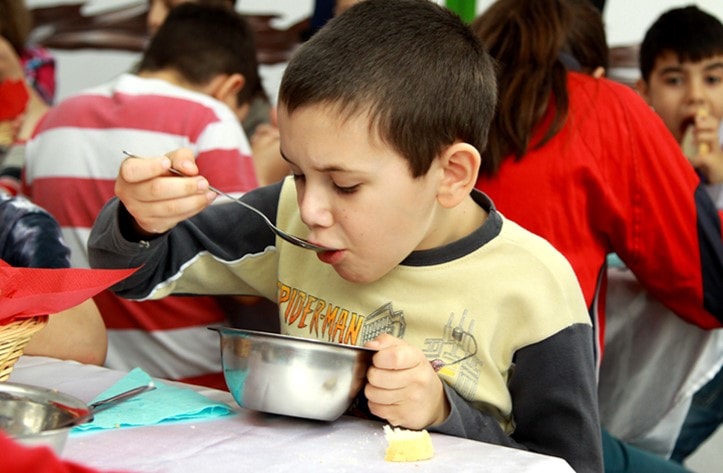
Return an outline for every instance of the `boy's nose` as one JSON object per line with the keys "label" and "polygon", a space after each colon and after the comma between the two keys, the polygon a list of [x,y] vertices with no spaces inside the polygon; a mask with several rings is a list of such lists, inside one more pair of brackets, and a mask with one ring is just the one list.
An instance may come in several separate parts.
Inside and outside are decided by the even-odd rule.
{"label": "boy's nose", "polygon": [[694,104],[702,104],[705,100],[705,89],[703,85],[700,81],[694,80],[689,82],[688,91],[688,101]]}
{"label": "boy's nose", "polygon": [[309,192],[308,186],[303,193],[299,197],[298,203],[300,211],[300,215],[302,220],[309,228],[328,227],[332,224],[333,220],[327,198],[321,192]]}

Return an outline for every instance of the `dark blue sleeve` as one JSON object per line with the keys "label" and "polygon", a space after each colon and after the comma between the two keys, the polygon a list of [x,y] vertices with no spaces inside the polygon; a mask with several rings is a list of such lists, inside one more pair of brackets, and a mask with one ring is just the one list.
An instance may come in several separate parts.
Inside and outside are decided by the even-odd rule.
{"label": "dark blue sleeve", "polygon": [[446,384],[445,391],[451,407],[450,416],[441,424],[428,429],[442,433],[563,458],[579,473],[599,473],[603,471],[601,437],[597,403],[597,392],[591,340],[593,336],[590,325],[577,324],[567,328],[545,340],[517,350],[514,367],[509,383],[515,429],[510,435],[506,434],[496,420],[494,411],[486,412],[471,404]]}
{"label": "dark blue sleeve", "polygon": [[704,307],[711,313],[723,324],[723,246],[721,242],[721,223],[718,211],[702,185],[696,189],[695,196],[696,206],[698,210],[698,218],[697,222],[702,274]]}
{"label": "dark blue sleeve", "polygon": [[2,236],[0,240],[0,249],[2,259],[12,266],[21,267],[52,268],[65,268],[70,267],[70,251],[63,241],[60,228],[57,222],[51,215],[26,201],[5,202],[0,213],[0,225],[2,225]]}

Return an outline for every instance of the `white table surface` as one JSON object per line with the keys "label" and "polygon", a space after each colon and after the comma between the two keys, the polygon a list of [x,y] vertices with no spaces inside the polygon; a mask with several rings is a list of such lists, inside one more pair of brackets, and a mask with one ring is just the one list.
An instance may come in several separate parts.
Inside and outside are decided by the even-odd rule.
{"label": "white table surface", "polygon": [[[395,463],[383,461],[386,444],[381,423],[345,416],[330,423],[263,414],[238,407],[228,392],[192,387],[209,398],[229,404],[237,414],[215,419],[102,431],[71,435],[62,454],[63,458],[101,470],[140,472],[210,472],[214,473],[256,471],[261,472],[357,472],[362,471],[385,472],[456,472],[516,473],[535,472],[565,473],[574,471],[561,459],[440,434],[431,433],[436,455],[430,460],[421,462]],[[122,378],[126,373],[99,367],[41,357],[24,356],[17,363],[8,382],[31,384],[62,391],[88,402]]]}

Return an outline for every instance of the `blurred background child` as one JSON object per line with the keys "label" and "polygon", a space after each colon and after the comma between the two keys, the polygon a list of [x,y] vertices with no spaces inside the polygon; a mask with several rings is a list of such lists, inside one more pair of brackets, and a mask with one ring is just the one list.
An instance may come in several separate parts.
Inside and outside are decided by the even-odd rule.
{"label": "blurred background child", "polygon": [[[723,211],[723,150],[721,146],[721,120],[723,116],[723,25],[719,19],[695,6],[670,9],[661,15],[647,31],[640,49],[640,68],[641,76],[636,85],[639,92],[661,118],[706,184],[705,189],[713,199],[718,209]],[[704,375],[708,378],[713,377],[693,398],[691,406],[676,443],[671,458],[681,462],[698,448],[723,422],[723,373],[715,374],[723,362],[723,333],[719,332],[715,338],[703,340],[714,352]]]}
{"label": "blurred background child", "polygon": [[[114,194],[114,179],[125,150],[143,155],[156,153],[183,146],[191,146],[197,155],[199,167],[212,184],[227,192],[239,195],[257,186],[251,151],[234,109],[240,103],[246,103],[258,81],[255,49],[249,24],[233,9],[186,3],[173,9],[144,52],[137,74],[124,74],[108,83],[70,97],[50,109],[27,146],[24,173],[25,192],[34,202],[48,210],[60,223],[66,241],[72,250],[71,259],[75,267],[88,267],[86,240],[97,213]],[[159,301],[127,301],[106,291],[94,297],[108,328],[109,346],[106,366],[119,369],[141,367],[154,376],[225,388],[221,369],[217,335],[206,329],[208,325],[229,323],[219,298],[172,297]]]}
{"label": "blurred background child", "polygon": [[[10,115],[7,109],[0,111],[2,118],[0,122],[0,188],[14,195],[18,193],[23,156],[22,149],[13,154],[13,147],[18,143],[22,143],[30,137],[35,127],[55,98],[55,60],[47,49],[30,43],[29,38],[32,26],[32,16],[24,0],[0,0],[0,83],[4,85],[2,89],[13,96],[0,98],[3,103],[22,101]],[[16,81],[24,87],[24,91],[10,90],[6,87],[12,81]]]}
{"label": "blurred background child", "polygon": [[[11,266],[34,268],[70,268],[70,251],[63,241],[58,223],[49,213],[22,197],[12,196],[0,191],[0,258]],[[93,300],[89,299],[80,305],[49,317],[47,325],[33,335],[23,352],[27,355],[41,355],[99,365],[103,364],[106,356],[107,338],[104,323]]]}

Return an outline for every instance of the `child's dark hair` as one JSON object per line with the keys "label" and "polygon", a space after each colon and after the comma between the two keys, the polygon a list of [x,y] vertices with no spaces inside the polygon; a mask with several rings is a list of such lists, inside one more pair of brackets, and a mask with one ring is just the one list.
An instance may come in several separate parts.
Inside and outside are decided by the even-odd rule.
{"label": "child's dark hair", "polygon": [[[608,49],[601,15],[584,0],[497,0],[472,22],[471,29],[488,47],[491,55],[497,62],[499,92],[498,113],[493,121],[489,144],[482,157],[481,174],[491,176],[496,174],[505,158],[522,159],[529,150],[542,146],[559,132],[565,124],[568,117],[569,102],[567,88],[567,75],[570,65],[568,59],[574,59],[577,69],[586,73],[598,66],[605,66],[608,61]],[[535,139],[538,124],[551,109],[551,116],[541,134]],[[580,23],[583,17],[592,23]]]}
{"label": "child's dark hair", "polygon": [[566,48],[579,64],[581,73],[592,74],[597,68],[601,67],[607,70],[609,66],[609,50],[604,23],[599,9],[589,0],[573,0],[571,4],[575,20],[569,24]]}
{"label": "child's dark hair", "polygon": [[426,174],[433,161],[445,147],[459,141],[471,144],[481,152],[485,147],[496,100],[496,86],[493,65],[483,46],[456,14],[427,0],[367,0],[357,4],[327,24],[297,51],[286,68],[280,87],[279,102],[289,113],[306,106],[323,105],[337,112],[342,119],[367,112],[370,118],[370,129],[408,161],[412,175],[416,178]]}
{"label": "child's dark hair", "polygon": [[642,79],[647,82],[658,58],[666,52],[671,52],[677,55],[679,61],[698,62],[716,55],[723,55],[723,24],[715,17],[701,10],[694,5],[681,8],[671,9],[661,15],[647,31],[641,44],[639,55],[639,62]]}
{"label": "child's dark hair", "polygon": [[260,82],[255,44],[252,29],[244,18],[229,6],[215,6],[190,3],[184,3],[172,9],[164,22],[152,39],[144,54],[139,67],[140,71],[156,71],[170,68],[180,73],[183,78],[195,85],[204,85],[219,74],[230,74],[239,73],[244,76],[245,82],[237,97],[238,106],[246,103],[258,89]]}

